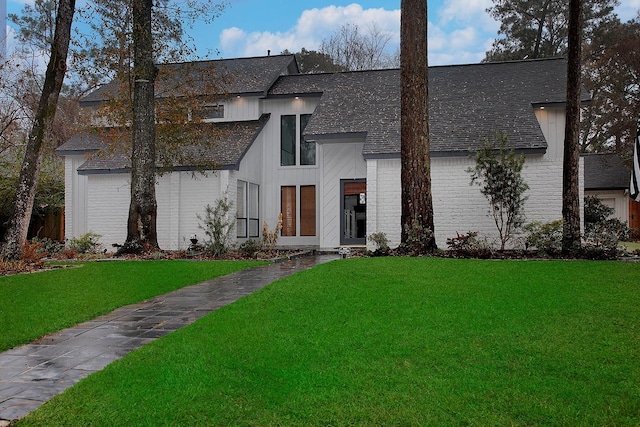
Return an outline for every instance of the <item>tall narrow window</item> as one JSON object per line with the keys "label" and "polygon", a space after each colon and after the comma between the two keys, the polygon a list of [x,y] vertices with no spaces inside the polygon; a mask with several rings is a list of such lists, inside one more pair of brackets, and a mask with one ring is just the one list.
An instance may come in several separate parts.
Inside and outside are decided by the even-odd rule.
{"label": "tall narrow window", "polygon": [[237,182],[237,205],[236,216],[237,220],[236,231],[238,238],[255,238],[259,237],[259,185],[239,180]]}
{"label": "tall narrow window", "polygon": [[249,237],[254,238],[259,237],[260,228],[259,219],[259,185],[251,183],[249,185],[249,190],[247,199],[248,203],[249,227]]}
{"label": "tall narrow window", "polygon": [[311,114],[304,114],[300,116],[300,133],[299,137],[300,141],[300,165],[316,165],[316,146],[315,142],[308,142],[303,138],[303,133],[311,117]]}
{"label": "tall narrow window", "polygon": [[281,166],[290,166],[296,164],[296,115],[283,115],[281,118]]}
{"label": "tall narrow window", "polygon": [[247,182],[239,180],[237,182],[237,206],[236,215],[237,219],[236,232],[238,238],[247,238],[247,209],[246,202],[247,186]]}
{"label": "tall narrow window", "polygon": [[282,223],[282,227],[281,236],[296,236],[296,186],[283,186],[281,189],[281,201]]}
{"label": "tall narrow window", "polygon": [[300,236],[316,236],[316,193],[314,185],[300,186]]}

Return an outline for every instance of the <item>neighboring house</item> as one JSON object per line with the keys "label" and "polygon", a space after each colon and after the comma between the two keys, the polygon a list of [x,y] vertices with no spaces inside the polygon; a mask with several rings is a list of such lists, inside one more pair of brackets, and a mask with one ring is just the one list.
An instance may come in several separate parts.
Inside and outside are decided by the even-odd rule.
{"label": "neighboring house", "polygon": [[631,228],[640,228],[640,203],[634,201],[629,198],[629,190],[631,171],[623,163],[620,157],[614,153],[599,153],[597,154],[584,154],[584,190],[585,196],[596,196],[605,205],[614,209],[613,217],[628,223]]}
{"label": "neighboring house", "polygon": [[[210,155],[220,167],[205,176],[193,172],[197,165],[181,165],[157,178],[158,242],[165,249],[187,248],[190,235],[200,232],[196,215],[226,192],[237,210],[237,242],[260,237],[263,221],[272,230],[283,213],[283,227],[278,245],[330,248],[346,245],[364,245],[371,232],[385,232],[393,247],[400,243],[401,180],[400,176],[400,70],[386,70],[300,75],[293,55],[209,61],[220,72],[227,70],[236,76],[216,106],[212,127],[223,121],[234,130],[225,135]],[[488,203],[478,186],[471,186],[468,168],[473,165],[473,152],[480,142],[500,131],[506,132],[514,149],[527,155],[523,175],[530,187],[525,208],[527,220],[551,221],[562,217],[562,163],[565,114],[566,61],[562,59],[431,67],[429,71],[430,127],[435,234],[439,247],[446,247],[446,239],[473,230],[492,239],[498,236]],[[104,245],[124,242],[129,201],[129,162],[125,155],[87,159],[87,155],[105,146],[99,135],[77,135],[57,150],[66,160],[66,237],[77,237],[89,231],[101,234]],[[86,97],[80,105],[94,108],[108,99],[109,87]]]}

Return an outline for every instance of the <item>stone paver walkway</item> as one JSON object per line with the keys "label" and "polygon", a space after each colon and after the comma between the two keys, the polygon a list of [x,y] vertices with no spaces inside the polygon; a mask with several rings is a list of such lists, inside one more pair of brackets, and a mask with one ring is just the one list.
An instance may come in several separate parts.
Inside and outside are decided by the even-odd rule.
{"label": "stone paver walkway", "polygon": [[94,372],[100,370],[113,361],[154,340],[189,324],[209,313],[259,289],[278,279],[327,261],[338,259],[337,255],[318,255],[279,262],[274,264],[248,269],[188,287],[136,304],[120,308],[104,316],[46,336],[34,342],[0,353],[0,420],[14,420],[22,418],[45,402]]}

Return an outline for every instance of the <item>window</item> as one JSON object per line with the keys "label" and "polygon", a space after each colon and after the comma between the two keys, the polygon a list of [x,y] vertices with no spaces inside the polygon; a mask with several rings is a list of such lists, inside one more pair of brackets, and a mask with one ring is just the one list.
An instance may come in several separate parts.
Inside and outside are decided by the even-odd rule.
{"label": "window", "polygon": [[[299,126],[297,126],[297,115],[285,115],[281,116],[281,166],[291,166],[300,165],[307,166],[316,164],[316,146],[315,142],[307,142],[302,135],[311,117],[311,114],[304,114],[299,116]],[[297,158],[297,145],[300,145],[299,158]]]}
{"label": "window", "polygon": [[301,202],[300,211],[300,236],[316,236],[316,202],[315,185],[300,186],[300,198]]}
{"label": "window", "polygon": [[296,186],[283,186],[281,189],[281,202],[282,224],[281,236],[296,236],[297,227],[296,226]]}
{"label": "window", "polygon": [[310,114],[305,114],[300,116],[300,158],[300,165],[316,165],[315,153],[316,155],[316,146],[315,142],[308,142],[303,138],[303,133],[308,123],[311,116]]}
{"label": "window", "polygon": [[[316,189],[315,185],[299,186],[300,198],[300,206],[297,205],[297,195],[298,187],[294,186],[285,186],[281,187],[281,198],[282,226],[281,235],[286,237],[305,236],[316,236]],[[298,235],[297,222],[298,216],[300,221],[300,229]]]}
{"label": "window", "polygon": [[237,238],[255,238],[259,237],[259,185],[243,181],[238,180],[237,185]]}
{"label": "window", "polygon": [[296,115],[283,115],[281,118],[281,166],[290,166],[296,164]]}
{"label": "window", "polygon": [[224,118],[224,105],[220,104],[206,104],[201,106],[196,112],[196,116],[202,120],[215,119]]}

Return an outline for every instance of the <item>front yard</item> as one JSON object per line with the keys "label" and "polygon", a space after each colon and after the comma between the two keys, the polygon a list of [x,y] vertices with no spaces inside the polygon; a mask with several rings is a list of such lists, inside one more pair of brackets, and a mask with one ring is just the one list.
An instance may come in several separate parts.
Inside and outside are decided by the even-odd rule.
{"label": "front yard", "polygon": [[489,425],[638,425],[640,421],[640,265],[636,263],[576,261],[491,261],[397,257],[348,259],[332,262],[284,279],[209,315],[190,326],[150,344],[84,380],[24,419],[19,425],[97,425]]}
{"label": "front yard", "polygon": [[0,352],[31,341],[49,333],[92,319],[122,306],[135,303],[180,288],[262,263],[249,261],[206,261],[201,262],[181,261],[111,261],[107,262],[91,262],[70,264],[68,268],[34,273],[0,277]]}

